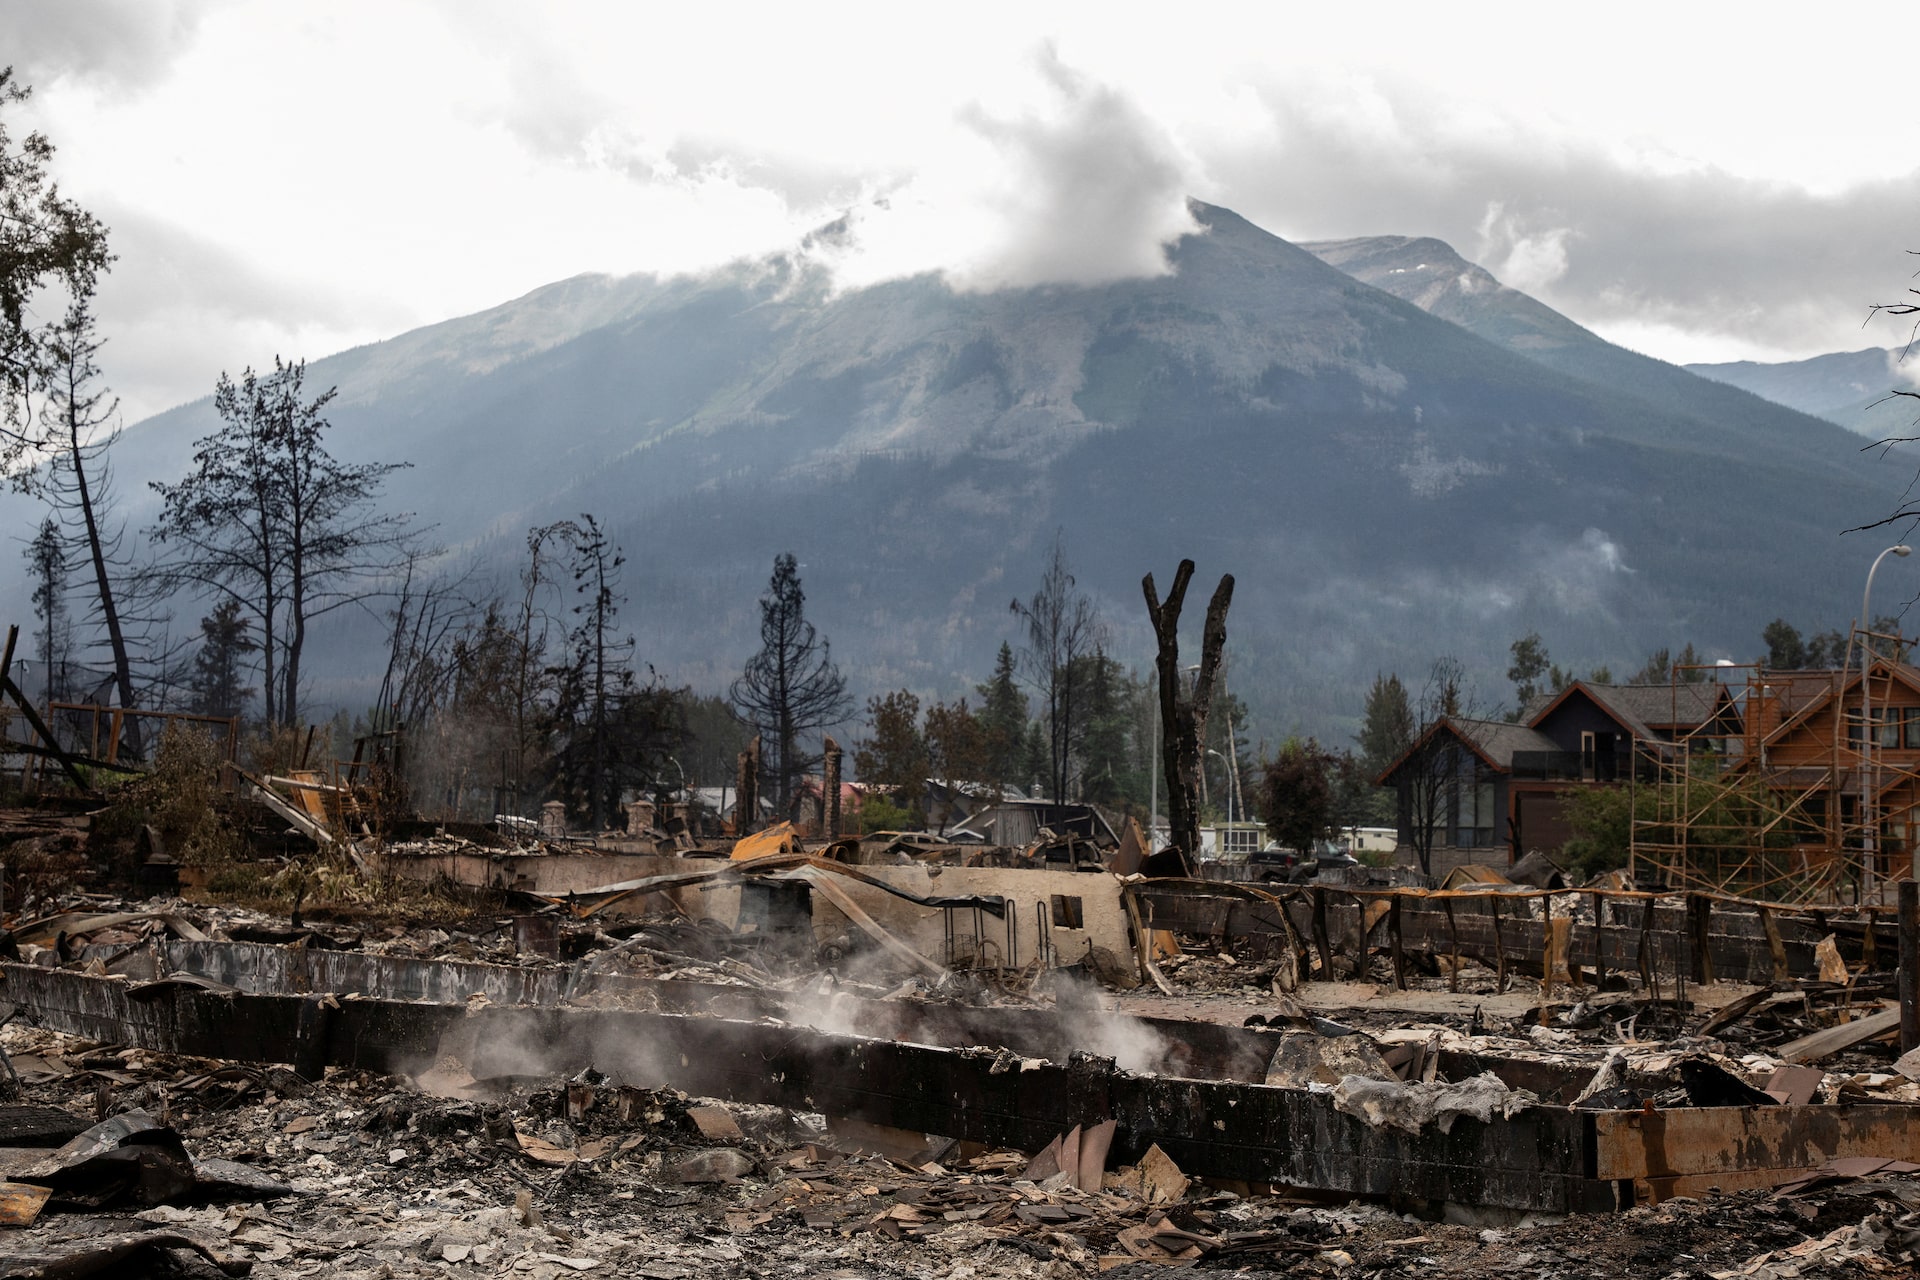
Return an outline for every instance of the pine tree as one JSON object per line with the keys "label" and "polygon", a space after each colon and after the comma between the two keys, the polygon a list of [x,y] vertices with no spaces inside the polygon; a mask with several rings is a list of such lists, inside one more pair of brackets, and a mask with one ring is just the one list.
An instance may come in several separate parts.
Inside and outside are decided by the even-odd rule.
{"label": "pine tree", "polygon": [[805,596],[793,554],[777,555],[768,589],[760,601],[762,646],[732,685],[730,699],[742,718],[762,735],[762,767],[773,784],[779,812],[791,815],[797,790],[807,768],[820,757],[802,746],[803,737],[845,721],[851,709],[844,678],[831,660],[830,647],[804,615]]}
{"label": "pine tree", "polygon": [[248,655],[259,650],[250,635],[251,625],[237,602],[229,600],[221,603],[213,613],[201,619],[202,645],[195,658],[193,674],[190,681],[194,710],[203,715],[240,718],[256,690],[242,685]]}
{"label": "pine tree", "polygon": [[975,687],[982,703],[979,714],[988,760],[988,779],[997,784],[1026,783],[1028,779],[1022,777],[1027,731],[1028,701],[1026,694],[1018,687],[1016,660],[1011,644],[1002,641],[994,670],[988,681]]}
{"label": "pine tree", "polygon": [[68,694],[68,670],[70,650],[70,629],[66,598],[67,572],[67,548],[58,523],[51,514],[43,519],[34,538],[27,545],[25,556],[32,584],[31,603],[40,625],[34,636],[43,673],[45,697],[49,700],[63,700]]}
{"label": "pine tree", "polygon": [[1415,718],[1405,686],[1396,673],[1384,677],[1377,675],[1366,697],[1362,730],[1355,739],[1363,769],[1375,779],[1398,758],[1413,741]]}

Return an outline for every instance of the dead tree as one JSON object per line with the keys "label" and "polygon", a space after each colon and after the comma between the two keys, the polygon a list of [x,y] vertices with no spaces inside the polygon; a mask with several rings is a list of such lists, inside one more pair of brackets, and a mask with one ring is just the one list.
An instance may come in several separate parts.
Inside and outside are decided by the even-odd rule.
{"label": "dead tree", "polygon": [[1195,568],[1192,560],[1182,560],[1164,605],[1159,597],[1151,572],[1143,578],[1143,591],[1157,639],[1156,661],[1163,743],[1162,764],[1168,792],[1171,844],[1191,861],[1199,850],[1199,797],[1205,726],[1226,637],[1225,620],[1234,587],[1233,575],[1223,575],[1208,606],[1202,636],[1201,660],[1191,696],[1183,696],[1178,641],[1178,625],[1185,593]]}

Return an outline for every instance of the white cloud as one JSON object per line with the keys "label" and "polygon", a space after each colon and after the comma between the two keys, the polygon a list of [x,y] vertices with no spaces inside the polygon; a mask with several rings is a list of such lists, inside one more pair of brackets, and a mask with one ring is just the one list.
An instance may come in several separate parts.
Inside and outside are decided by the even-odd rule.
{"label": "white cloud", "polygon": [[[1486,266],[1609,335],[1637,335],[1654,354],[1805,354],[1857,345],[1864,304],[1899,291],[1920,180],[1902,168],[1909,132],[1898,112],[1862,110],[1856,85],[1901,77],[1898,9],[1826,15],[1792,34],[1664,7],[1657,42],[1633,16],[1556,33],[1550,19],[1461,21],[1457,11],[1405,4],[1351,11],[1235,8],[1220,22],[1177,24],[1094,8],[977,5],[964,16],[906,5],[648,7],[578,0],[533,6],[501,0],[338,0],[327,5],[67,0],[0,6],[0,44],[39,89],[30,116],[60,145],[60,178],[71,195],[225,252],[249,302],[164,294],[178,269],[125,239],[114,286],[152,303],[116,333],[116,352],[143,381],[182,361],[205,369],[262,358],[231,346],[361,341],[500,301],[580,271],[694,270],[781,247],[852,208],[856,247],[837,262],[847,282],[938,270],[963,289],[1046,280],[1090,281],[1165,269],[1160,247],[1188,226],[1181,196],[1200,195],[1296,239],[1394,232],[1438,235],[1472,253],[1489,205],[1503,217]],[[1730,95],[1700,66],[1739,65],[1745,82],[1795,86],[1793,92]],[[157,403],[175,388],[122,381],[130,402]],[[1542,58],[1542,45],[1576,37],[1582,58]]]}

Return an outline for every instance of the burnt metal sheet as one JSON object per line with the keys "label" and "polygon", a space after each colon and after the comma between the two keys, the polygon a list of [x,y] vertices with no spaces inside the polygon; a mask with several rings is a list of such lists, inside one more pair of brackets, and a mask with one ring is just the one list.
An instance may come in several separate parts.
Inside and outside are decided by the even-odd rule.
{"label": "burnt metal sheet", "polygon": [[1846,1156],[1873,1156],[1920,1161],[1920,1107],[1897,1104],[1844,1104],[1795,1106],[1698,1108],[1596,1113],[1596,1175],[1602,1178],[1658,1180],[1688,1175],[1719,1175],[1736,1171],[1779,1171],[1778,1183],[1789,1181],[1800,1172]]}

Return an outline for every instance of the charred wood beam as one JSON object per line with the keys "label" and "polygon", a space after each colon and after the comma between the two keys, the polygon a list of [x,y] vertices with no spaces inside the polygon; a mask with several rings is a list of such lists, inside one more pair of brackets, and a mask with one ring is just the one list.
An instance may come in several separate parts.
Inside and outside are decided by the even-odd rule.
{"label": "charred wood beam", "polygon": [[[1574,920],[1566,949],[1569,965],[1625,971],[1650,968],[1667,977],[1686,969],[1696,976],[1696,957],[1706,960],[1716,978],[1762,984],[1776,980],[1782,965],[1789,976],[1815,976],[1818,970],[1812,951],[1820,935],[1791,921],[1778,921],[1796,936],[1769,938],[1756,912],[1742,929],[1739,916],[1723,908],[1707,916],[1683,908],[1654,912],[1651,898],[1639,931]],[[1539,976],[1545,952],[1540,921],[1525,912],[1526,898],[1508,900],[1490,895],[1437,900],[1404,897],[1400,939],[1404,950],[1436,957],[1460,954],[1493,966],[1501,961]],[[1246,939],[1259,951],[1277,951],[1288,938],[1273,909],[1210,892],[1201,883],[1147,882],[1131,889],[1150,911],[1155,927]],[[1345,939],[1354,937],[1361,918],[1356,896],[1316,884],[1296,893],[1289,904],[1309,919],[1305,929],[1297,919],[1294,932]],[[1221,917],[1221,902],[1233,903]],[[1379,895],[1357,895],[1371,902]]]}
{"label": "charred wood beam", "polygon": [[374,999],[335,1000],[324,1018],[312,1012],[326,997],[212,992],[185,983],[136,988],[124,981],[28,966],[0,965],[10,997],[33,1009],[43,1025],[108,1042],[137,1044],[159,1052],[393,1072],[419,1068],[453,1053],[478,1078],[573,1074],[589,1064],[633,1082],[733,1100],[822,1112],[901,1128],[1035,1150],[1072,1126],[1117,1120],[1116,1156],[1129,1160],[1157,1143],[1190,1174],[1421,1202],[1451,1201],[1555,1212],[1615,1207],[1616,1186],[1587,1174],[1594,1161],[1591,1115],[1560,1108],[1538,1108],[1484,1124],[1468,1118],[1411,1135],[1340,1113],[1330,1095],[1254,1084],[1129,1075],[1105,1059],[1080,1057],[1061,1064],[988,1049],[952,1049],[823,1033],[786,1026],[624,1009],[454,1007]]}

